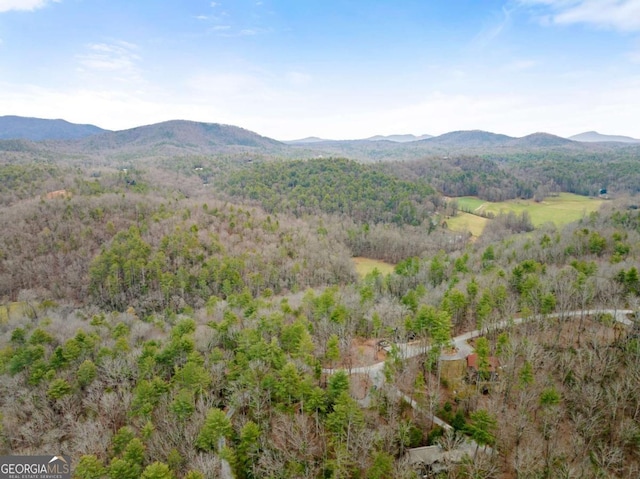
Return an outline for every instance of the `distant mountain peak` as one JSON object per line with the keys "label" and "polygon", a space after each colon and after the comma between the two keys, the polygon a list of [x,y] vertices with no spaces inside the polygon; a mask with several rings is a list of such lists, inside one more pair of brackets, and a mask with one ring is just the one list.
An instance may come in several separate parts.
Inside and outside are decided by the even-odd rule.
{"label": "distant mountain peak", "polygon": [[399,143],[403,143],[423,140],[428,139],[434,137],[431,135],[425,134],[417,136],[412,134],[396,134],[392,135],[378,135],[371,137],[365,139],[371,141],[389,141]]}
{"label": "distant mountain peak", "polygon": [[60,119],[44,119],[11,115],[0,116],[0,139],[19,139],[35,141],[50,140],[74,140],[83,138],[102,133],[108,131],[93,125],[85,124],[76,124]]}
{"label": "distant mountain peak", "polygon": [[348,142],[353,141],[357,142],[362,141],[386,141],[396,143],[405,143],[432,138],[432,135],[425,134],[417,136],[412,134],[397,134],[393,135],[377,135],[363,139],[345,140],[339,140],[327,139],[313,136],[300,139],[284,141],[284,143],[292,145],[310,144],[314,143],[329,142]]}
{"label": "distant mountain peak", "polygon": [[303,139],[288,140],[283,142],[283,143],[292,145],[299,144],[303,144],[316,143],[328,141],[334,141],[332,140],[324,139],[319,137],[311,136],[312,137],[301,138]]}
{"label": "distant mountain peak", "polygon": [[512,143],[517,146],[532,147],[551,147],[568,145],[574,142],[573,140],[564,138],[551,134],[543,132],[535,132],[537,133],[530,134],[520,138],[514,139]]}
{"label": "distant mountain peak", "polygon": [[130,147],[146,149],[151,147],[188,148],[198,151],[209,151],[224,147],[262,147],[267,148],[284,146],[281,142],[258,134],[240,127],[216,123],[207,123],[184,120],[171,120],[163,122],[112,132],[105,133],[84,139],[83,143],[85,147],[111,150]]}
{"label": "distant mountain peak", "polygon": [[595,131],[589,131],[569,137],[569,139],[576,141],[583,142],[612,142],[635,143],[640,143],[640,139],[633,138],[628,136],[617,135],[613,135],[601,134]]}
{"label": "distant mountain peak", "polygon": [[489,132],[481,130],[461,130],[451,132],[422,141],[426,142],[446,146],[476,147],[483,146],[496,146],[506,144],[515,138],[506,135]]}

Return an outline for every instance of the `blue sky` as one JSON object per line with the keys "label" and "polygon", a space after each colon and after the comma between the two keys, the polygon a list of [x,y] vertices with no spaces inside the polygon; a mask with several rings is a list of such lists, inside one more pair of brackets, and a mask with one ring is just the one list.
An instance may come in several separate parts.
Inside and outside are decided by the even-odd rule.
{"label": "blue sky", "polygon": [[464,129],[481,129],[518,136],[541,131],[567,136],[589,130],[640,137],[640,0],[215,0],[0,0],[0,114],[60,118],[116,130],[173,119],[183,119],[234,124],[280,140],[312,136],[341,139],[400,133],[435,134]]}

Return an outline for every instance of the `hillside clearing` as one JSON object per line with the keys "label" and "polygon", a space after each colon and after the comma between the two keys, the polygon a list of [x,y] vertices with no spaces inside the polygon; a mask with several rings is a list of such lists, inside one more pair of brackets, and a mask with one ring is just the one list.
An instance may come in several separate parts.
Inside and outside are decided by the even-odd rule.
{"label": "hillside clearing", "polygon": [[383,275],[394,273],[395,265],[379,260],[369,258],[361,257],[352,258],[357,272],[360,277],[364,277],[368,274],[372,272],[376,269]]}
{"label": "hillside clearing", "polygon": [[605,200],[591,198],[570,193],[561,193],[555,197],[550,197],[541,202],[536,202],[531,199],[526,200],[518,199],[509,200],[502,202],[489,202],[473,197],[461,197],[456,199],[461,213],[447,221],[449,228],[454,231],[469,231],[474,236],[479,236],[489,220],[477,215],[481,213],[486,214],[491,213],[495,215],[512,212],[518,215],[526,211],[529,215],[534,226],[537,227],[550,222],[559,227],[577,220],[599,209]]}
{"label": "hillside clearing", "polygon": [[459,212],[456,216],[449,219],[447,219],[447,225],[450,230],[458,232],[470,232],[475,237],[479,237],[483,232],[485,227],[490,220],[486,218],[473,214],[463,212]]}

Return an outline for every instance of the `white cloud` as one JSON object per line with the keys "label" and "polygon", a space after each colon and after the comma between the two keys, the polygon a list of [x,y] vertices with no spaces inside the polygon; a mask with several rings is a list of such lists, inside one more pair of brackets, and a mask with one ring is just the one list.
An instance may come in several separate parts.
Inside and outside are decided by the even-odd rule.
{"label": "white cloud", "polygon": [[118,41],[111,43],[96,43],[87,45],[85,52],[76,56],[79,63],[79,72],[93,82],[99,83],[103,81],[112,80],[131,83],[142,82],[142,76],[138,64],[141,58],[138,54],[138,46],[124,41]]}
{"label": "white cloud", "polygon": [[186,93],[209,103],[230,109],[237,107],[254,110],[267,102],[274,96],[274,92],[268,85],[263,75],[246,73],[233,73],[205,73],[194,76],[187,80],[186,85],[189,91]]}
{"label": "white cloud", "polygon": [[125,42],[120,42],[113,44],[100,43],[87,45],[89,52],[79,56],[78,58],[83,66],[90,69],[106,71],[128,70],[134,67],[136,61],[139,60],[139,56],[132,52],[136,47]]}
{"label": "white cloud", "polygon": [[174,119],[186,119],[199,121],[232,123],[239,119],[228,116],[212,107],[196,102],[173,102],[161,93],[150,94],[124,90],[104,89],[55,90],[32,85],[0,83],[0,102],[2,114],[12,114],[42,118],[63,118],[74,123],[90,123],[104,128],[118,130]]}
{"label": "white cloud", "polygon": [[0,13],[4,12],[13,11],[33,11],[44,7],[50,3],[59,3],[61,0],[0,0]]}
{"label": "white cloud", "polygon": [[490,25],[485,26],[481,32],[473,39],[472,44],[477,47],[484,48],[488,46],[491,42],[497,38],[507,29],[508,29],[511,23],[511,10],[504,7],[503,8],[499,16],[496,15],[496,17]]}
{"label": "white cloud", "polygon": [[640,102],[640,81],[629,81],[597,97],[584,90],[569,97],[519,94],[495,95],[473,95],[442,92],[433,93],[416,102],[393,107],[377,107],[373,101],[366,106],[358,107],[338,104],[339,100],[326,96],[297,95],[286,89],[268,85],[261,78],[248,75],[228,74],[224,75],[204,75],[193,80],[181,95],[165,91],[139,91],[109,88],[59,91],[35,86],[0,83],[0,113],[49,118],[62,118],[79,123],[92,123],[105,128],[121,129],[173,119],[183,119],[234,124],[277,139],[290,139],[314,135],[338,139],[367,137],[374,134],[413,133],[439,134],[459,129],[481,129],[517,136],[542,131],[568,136],[582,131],[595,130],[638,137],[636,107]]}
{"label": "white cloud", "polygon": [[547,12],[540,17],[543,22],[554,24],[585,24],[600,28],[613,29],[623,31],[635,31],[640,30],[640,0],[517,0],[521,5],[530,6],[543,6]]}
{"label": "white cloud", "polygon": [[601,93],[596,95],[588,88],[572,91],[553,92],[537,89],[530,91],[492,93],[480,92],[474,94],[450,91],[446,89],[404,102],[396,106],[378,105],[373,101],[360,107],[344,104],[329,97],[316,97],[302,104],[296,113],[296,121],[292,122],[280,115],[274,115],[270,122],[257,123],[263,134],[280,139],[290,139],[311,136],[340,139],[367,137],[376,134],[409,133],[420,134],[427,133],[436,135],[455,130],[481,129],[516,136],[522,136],[539,131],[566,136],[589,130],[598,130],[639,137],[637,123],[634,119],[640,99],[640,80],[633,82],[613,82],[608,85],[602,85]]}
{"label": "white cloud", "polygon": [[[375,85],[343,84],[294,66],[277,72],[264,71],[255,65],[201,72],[179,83],[118,81],[138,71],[138,51],[135,46],[116,42],[89,45],[84,60],[88,82],[82,74],[76,88],[55,89],[48,84],[42,86],[0,82],[0,113],[49,118],[62,118],[79,123],[92,123],[109,129],[122,129],[172,119],[183,119],[234,124],[277,139],[289,139],[313,136],[341,139],[394,133],[437,134],[463,129],[481,129],[518,136],[541,131],[567,136],[583,131],[596,130],[638,137],[637,113],[640,102],[640,78],[623,79],[615,75],[603,75],[602,79],[587,81],[593,74],[574,72],[575,78],[558,78],[561,88],[535,84],[527,88],[479,88],[472,93],[466,86],[469,82],[446,81],[437,87],[412,88],[409,84],[399,93],[390,92],[388,99],[382,99]],[[503,68],[532,68],[532,62],[525,58]],[[596,94],[592,87],[594,82],[598,85]]]}

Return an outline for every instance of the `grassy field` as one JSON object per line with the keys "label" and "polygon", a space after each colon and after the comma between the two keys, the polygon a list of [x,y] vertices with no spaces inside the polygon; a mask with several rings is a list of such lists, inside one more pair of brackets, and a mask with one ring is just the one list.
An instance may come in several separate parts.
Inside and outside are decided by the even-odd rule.
{"label": "grassy field", "polygon": [[384,275],[394,272],[395,265],[378,260],[368,258],[360,257],[354,257],[353,260],[356,270],[360,277],[364,277],[375,269],[379,269],[377,270]]}
{"label": "grassy field", "polygon": [[[561,226],[577,220],[590,213],[599,209],[604,200],[586,197],[569,193],[562,193],[555,197],[549,197],[538,204],[532,200],[522,200],[518,199],[501,202],[487,202],[474,197],[462,197],[456,199],[461,210],[498,214],[512,212],[519,214],[526,210],[529,214],[532,222],[535,227],[551,222],[557,226]],[[488,222],[485,218],[474,219],[467,213],[462,213],[447,221],[449,228],[455,231],[469,230],[474,236],[479,236]]]}
{"label": "grassy field", "polygon": [[487,203],[486,201],[479,199],[475,197],[462,197],[454,199],[458,202],[459,210],[469,211],[470,212],[474,212],[480,208]]}
{"label": "grassy field", "polygon": [[453,231],[460,232],[469,231],[475,238],[481,235],[486,225],[491,220],[479,216],[463,212],[459,212],[456,216],[446,220],[448,228]]}

